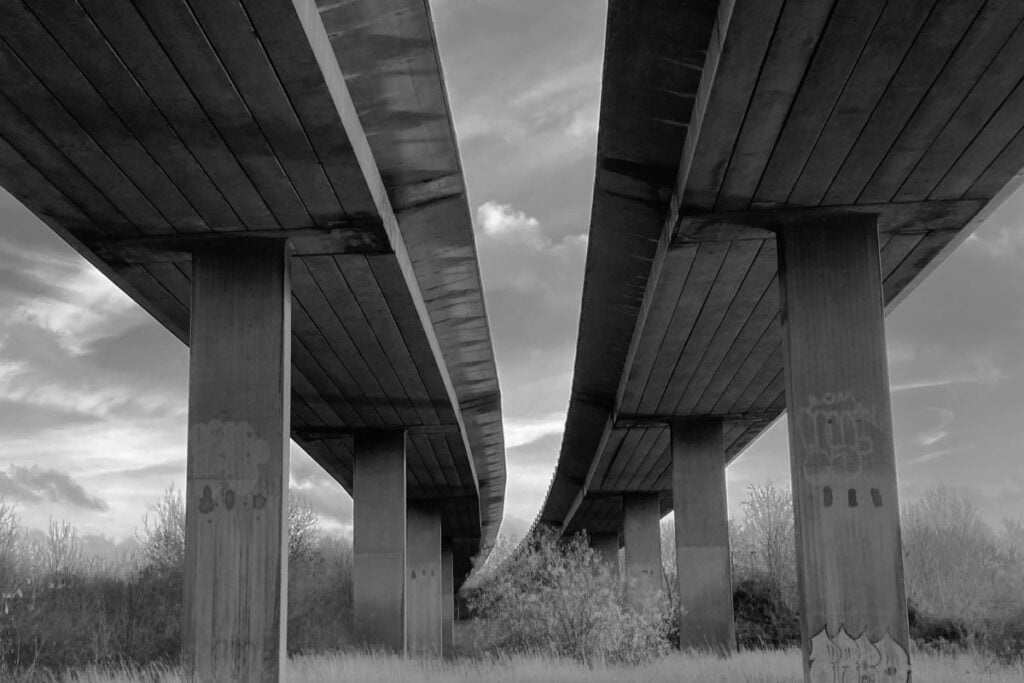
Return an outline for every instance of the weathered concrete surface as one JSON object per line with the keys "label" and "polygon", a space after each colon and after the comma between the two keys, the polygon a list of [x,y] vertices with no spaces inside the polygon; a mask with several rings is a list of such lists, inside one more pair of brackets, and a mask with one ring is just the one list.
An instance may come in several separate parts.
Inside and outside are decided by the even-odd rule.
{"label": "weathered concrete surface", "polygon": [[735,627],[733,613],[729,535],[722,420],[714,418],[676,422],[672,426],[673,491],[678,591],[681,609],[678,620],[681,647],[708,649],[723,653],[735,650]]}
{"label": "weathered concrete surface", "polygon": [[286,534],[290,374],[290,307],[289,258],[284,240],[239,242],[231,251],[197,253],[193,259],[188,450],[186,497],[186,551],[183,632],[184,665],[194,681],[277,681],[285,652],[287,571]]}
{"label": "weathered concrete surface", "polygon": [[441,517],[436,509],[410,504],[407,511],[406,628],[407,651],[412,654],[440,655],[442,651],[442,565],[441,542]]}
{"label": "weathered concrete surface", "polygon": [[354,469],[353,590],[353,621],[355,632],[360,643],[368,647],[402,653],[406,650],[405,577],[406,571],[406,437],[404,431],[392,430],[357,435],[355,439]]}
{"label": "weathered concrete surface", "polygon": [[[792,477],[795,511],[798,570],[800,576],[805,679],[818,681],[837,666],[880,675],[885,668],[896,670],[884,680],[907,680],[909,638],[903,574],[896,475],[883,314],[883,301],[876,226],[872,216],[849,216],[840,220],[785,223],[779,234],[779,264]],[[842,647],[858,638],[882,652],[881,660],[836,661],[851,649]],[[858,652],[873,652],[865,643]]]}
{"label": "weathered concrete surface", "polygon": [[627,597],[633,604],[642,604],[647,601],[657,599],[657,595],[663,591],[663,572],[661,554],[660,521],[660,509],[659,494],[632,494],[623,496],[624,520],[625,569],[627,584]]}

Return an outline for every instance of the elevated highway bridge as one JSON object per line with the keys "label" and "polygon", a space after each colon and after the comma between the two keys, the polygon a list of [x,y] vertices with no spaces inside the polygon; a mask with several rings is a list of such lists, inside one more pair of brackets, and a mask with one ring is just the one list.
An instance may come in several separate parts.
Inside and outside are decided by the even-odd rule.
{"label": "elevated highway bridge", "polygon": [[[883,318],[1020,183],[1024,153],[1024,3],[1002,0],[611,0],[609,4],[595,183],[574,377],[561,455],[537,522],[568,534],[583,532],[612,558],[625,546],[625,574],[634,593],[661,589],[659,518],[674,510],[683,644],[728,650],[734,647],[724,469],[764,430],[788,410],[807,681],[830,680],[844,666],[858,666],[886,681],[909,680],[908,637]],[[845,637],[868,641],[864,662],[835,662]]]}
{"label": "elevated highway bridge", "polygon": [[427,0],[79,0],[1,0],[0,27],[0,184],[190,347],[184,660],[196,681],[277,680],[285,651],[288,443],[291,436],[354,497],[354,623],[364,642],[373,647],[438,653],[451,646],[452,596],[471,568],[470,559],[493,544],[503,509],[505,473],[500,396],[463,176]]}

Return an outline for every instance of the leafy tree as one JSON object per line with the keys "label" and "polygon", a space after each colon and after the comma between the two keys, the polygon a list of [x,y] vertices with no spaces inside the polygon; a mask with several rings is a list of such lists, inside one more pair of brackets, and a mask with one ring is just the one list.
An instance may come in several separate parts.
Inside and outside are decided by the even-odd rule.
{"label": "leafy tree", "polygon": [[172,485],[163,492],[161,497],[152,507],[152,517],[148,512],[143,519],[143,530],[139,539],[142,549],[142,555],[148,565],[161,569],[183,568],[185,551],[185,506],[182,492]]}
{"label": "leafy tree", "polygon": [[81,560],[80,547],[76,528],[69,522],[65,520],[59,522],[52,519],[49,522],[48,533],[45,540],[46,560],[46,569],[48,574],[55,578],[59,576],[73,573],[78,567]]}
{"label": "leafy tree", "polygon": [[762,486],[750,485],[747,489],[747,499],[740,504],[745,516],[741,524],[730,523],[734,575],[737,583],[747,580],[756,580],[761,586],[778,591],[787,606],[794,607],[797,602],[797,594],[794,519],[791,494],[788,490],[777,488],[769,482]]}
{"label": "leafy tree", "polygon": [[15,589],[18,576],[18,553],[20,538],[19,519],[13,507],[7,504],[0,497],[0,594],[10,593]]}
{"label": "leafy tree", "polygon": [[288,524],[288,554],[290,563],[307,558],[312,554],[322,537],[322,531],[319,524],[319,518],[307,499],[302,495],[292,491],[289,495]]}
{"label": "leafy tree", "polygon": [[[183,493],[172,485],[164,491],[161,497],[144,517],[143,528],[139,540],[145,562],[151,566],[166,569],[183,567],[185,551],[185,509]],[[305,497],[291,490],[289,494],[288,527],[288,556],[293,562],[310,555],[322,537],[318,516]]]}
{"label": "leafy tree", "polygon": [[906,583],[909,597],[919,609],[930,615],[951,616],[972,620],[982,619],[990,612],[999,596],[996,587],[1001,561],[994,531],[984,522],[976,504],[946,486],[939,486],[928,491],[916,501],[904,506],[902,518]]}

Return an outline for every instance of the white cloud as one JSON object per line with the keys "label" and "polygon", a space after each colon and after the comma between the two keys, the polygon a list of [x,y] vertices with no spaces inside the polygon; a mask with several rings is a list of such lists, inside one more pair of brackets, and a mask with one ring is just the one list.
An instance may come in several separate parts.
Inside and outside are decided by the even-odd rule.
{"label": "white cloud", "polygon": [[572,119],[567,131],[571,137],[588,141],[592,139],[596,138],[599,126],[599,110],[595,107],[576,110],[573,114]]}
{"label": "white cloud", "polygon": [[943,450],[930,451],[906,461],[906,465],[910,466],[922,464],[933,461],[946,456],[960,452],[956,449],[941,449]]}
{"label": "white cloud", "polygon": [[509,449],[528,444],[549,435],[561,433],[564,429],[566,414],[561,412],[538,418],[507,418],[504,422],[504,434],[505,446]]}
{"label": "white cloud", "polygon": [[507,464],[507,478],[505,508],[505,515],[518,517],[524,519],[533,519],[539,510],[546,494],[551,480],[554,462],[546,466],[535,465],[527,466],[521,466],[511,459]]}
{"label": "white cloud", "polygon": [[1006,376],[990,355],[976,354],[970,357],[970,362],[973,367],[972,371],[943,375],[917,380],[903,382],[891,385],[891,392],[901,392],[960,384],[972,383],[987,386],[992,386],[1003,380]]}
{"label": "white cloud", "polygon": [[887,354],[890,367],[915,360],[918,356],[917,349],[911,344],[895,340],[890,338],[887,344]]}
{"label": "white cloud", "polygon": [[[109,511],[85,514],[80,508],[64,504],[24,505],[18,510],[23,523],[30,528],[45,528],[50,517],[70,519],[83,533],[104,533],[116,538],[128,538],[141,523],[146,506],[158,498],[160,490],[173,482],[179,489],[184,486],[186,443],[186,432],[183,418],[141,420],[119,423],[115,421],[69,426],[49,433],[44,437],[8,438],[0,442],[0,464],[7,466],[29,466],[36,463],[65,471],[92,494],[108,502]],[[118,473],[164,462],[181,462],[181,470],[173,474],[164,472],[140,478],[124,476]]]}
{"label": "white cloud", "polygon": [[1020,217],[1024,211],[1024,190],[1017,188],[976,231],[967,238],[966,244],[982,249],[988,256],[996,258],[1016,258],[1020,256],[1020,251],[1024,244],[1024,230],[1021,226]]}
{"label": "white cloud", "polygon": [[493,237],[506,238],[513,238],[533,243],[539,244],[545,241],[539,221],[535,218],[528,216],[523,212],[514,210],[509,204],[500,204],[494,201],[489,201],[478,207],[477,212],[478,223],[485,234]]}
{"label": "white cloud", "polygon": [[34,255],[32,268],[28,274],[40,282],[59,283],[63,294],[60,299],[37,297],[23,302],[10,313],[9,322],[22,322],[32,324],[54,333],[65,348],[75,354],[81,354],[96,340],[117,333],[138,322],[142,315],[125,315],[139,310],[137,305],[109,279],[89,264],[79,259],[63,259],[39,253]]}
{"label": "white cloud", "polygon": [[162,412],[169,415],[182,414],[184,409],[178,396],[155,393],[143,395],[133,388],[114,385],[100,389],[93,386],[75,387],[64,383],[52,382],[33,374],[26,374],[16,381],[10,380],[0,383],[0,398],[39,407],[46,407],[103,418],[117,418],[116,412],[128,402],[143,412],[150,413]]}
{"label": "white cloud", "polygon": [[915,436],[913,440],[916,445],[923,447],[929,447],[946,438],[949,434],[948,429],[953,421],[954,415],[953,411],[943,408],[933,408],[931,409],[939,414],[939,425],[935,428],[922,432]]}
{"label": "white cloud", "polygon": [[560,103],[571,101],[575,103],[593,99],[599,90],[600,74],[599,66],[589,60],[568,68],[558,65],[551,74],[534,80],[529,88],[511,100],[511,105],[520,108],[556,107],[561,108]]}

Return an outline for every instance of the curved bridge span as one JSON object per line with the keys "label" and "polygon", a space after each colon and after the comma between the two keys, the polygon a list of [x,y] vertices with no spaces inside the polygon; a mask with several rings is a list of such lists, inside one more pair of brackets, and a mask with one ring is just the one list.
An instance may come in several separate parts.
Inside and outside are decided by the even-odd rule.
{"label": "curved bridge span", "polygon": [[907,631],[883,317],[1019,185],[1024,153],[1024,4],[1000,1],[953,1],[610,0],[594,195],[572,395],[559,462],[537,522],[570,534],[584,532],[611,557],[625,544],[625,569],[633,591],[661,590],[658,518],[674,509],[684,644],[723,649],[734,648],[724,467],[770,424],[788,410],[808,680],[820,680],[836,638],[864,638],[892,664],[887,680],[908,680]]}
{"label": "curved bridge span", "polygon": [[82,0],[75,2],[2,0],[0,9],[0,184],[190,347],[185,658],[197,680],[277,680],[283,650],[287,489],[289,436],[299,444],[355,497],[355,626],[368,645],[400,650],[440,652],[451,643],[452,595],[471,569],[470,558],[491,546],[501,519],[506,484],[500,396],[461,164],[426,0],[322,0]]}

